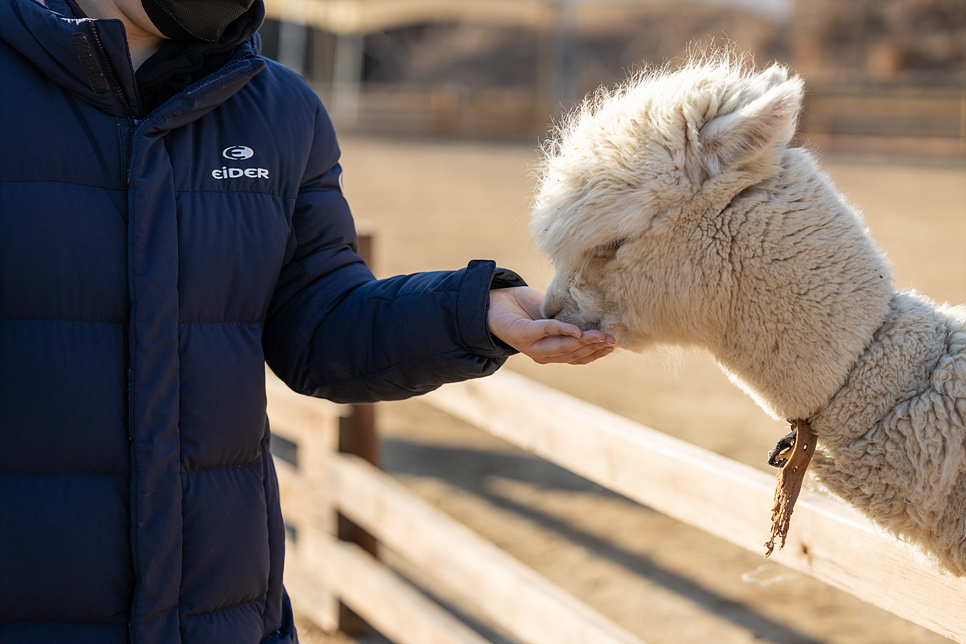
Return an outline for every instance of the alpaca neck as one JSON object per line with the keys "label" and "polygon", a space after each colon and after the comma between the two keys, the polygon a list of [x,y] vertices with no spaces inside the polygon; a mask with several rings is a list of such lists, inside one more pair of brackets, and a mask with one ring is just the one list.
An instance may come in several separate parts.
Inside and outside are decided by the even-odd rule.
{"label": "alpaca neck", "polygon": [[789,150],[783,160],[783,173],[737,197],[720,217],[732,218],[729,263],[722,282],[731,285],[723,295],[723,323],[709,348],[730,376],[768,412],[780,418],[808,418],[835,393],[885,317],[892,292],[891,270],[864,228],[861,218],[840,196],[804,150]]}
{"label": "alpaca neck", "polygon": [[966,514],[966,307],[941,307],[915,292],[899,292],[892,298],[887,316],[856,363],[842,388],[814,416],[812,426],[819,438],[819,447],[811,471],[826,489],[845,500],[885,528],[922,548],[955,574],[966,575]]}
{"label": "alpaca neck", "polygon": [[815,425],[826,439],[826,446],[831,449],[854,444],[855,439],[879,423],[902,401],[909,401],[932,388],[935,369],[942,358],[952,355],[954,360],[963,361],[963,346],[966,342],[966,331],[962,306],[957,314],[944,310],[917,293],[904,291],[893,294],[886,317],[853,367],[844,385],[815,415]]}

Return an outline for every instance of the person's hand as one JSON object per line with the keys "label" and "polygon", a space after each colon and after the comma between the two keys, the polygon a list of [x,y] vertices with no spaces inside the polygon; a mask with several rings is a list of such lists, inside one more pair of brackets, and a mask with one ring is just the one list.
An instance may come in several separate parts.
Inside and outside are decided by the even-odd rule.
{"label": "person's hand", "polygon": [[490,332],[504,342],[540,364],[556,363],[577,364],[587,364],[614,351],[615,339],[598,330],[582,331],[574,325],[551,319],[542,319],[541,313],[542,293],[527,286],[490,290],[490,303],[487,322]]}

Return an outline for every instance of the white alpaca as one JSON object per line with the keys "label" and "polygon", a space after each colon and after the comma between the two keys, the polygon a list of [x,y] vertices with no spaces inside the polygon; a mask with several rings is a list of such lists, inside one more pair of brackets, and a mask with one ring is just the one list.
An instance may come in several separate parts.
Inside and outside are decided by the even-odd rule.
{"label": "white alpaca", "polygon": [[809,419],[819,439],[812,471],[826,488],[850,502],[879,524],[924,550],[955,575],[966,575],[966,307],[939,306],[915,292],[895,292],[888,263],[866,231],[860,214],[839,194],[805,149],[788,149],[801,107],[803,85],[778,64],[758,73],[727,55],[691,62],[677,72],[658,71],[639,76],[615,92],[598,95],[572,115],[546,150],[530,227],[557,270],[544,303],[544,315],[613,334],[620,346],[639,351],[654,343],[700,346],[710,351],[732,379],[774,417]]}

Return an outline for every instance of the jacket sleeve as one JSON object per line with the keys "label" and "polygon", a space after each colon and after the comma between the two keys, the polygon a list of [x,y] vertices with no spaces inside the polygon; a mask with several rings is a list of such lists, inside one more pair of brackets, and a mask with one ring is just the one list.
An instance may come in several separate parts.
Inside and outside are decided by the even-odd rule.
{"label": "jacket sleeve", "polygon": [[340,187],[339,151],[330,122],[320,104],[312,150],[294,208],[292,249],[283,268],[266,318],[263,342],[267,363],[279,377],[297,392],[345,403],[400,399],[430,391],[445,383],[490,375],[514,351],[491,336],[485,323],[491,288],[525,284],[515,273],[496,268],[494,262],[475,260],[462,270],[422,273],[376,280],[357,252],[355,226]]}

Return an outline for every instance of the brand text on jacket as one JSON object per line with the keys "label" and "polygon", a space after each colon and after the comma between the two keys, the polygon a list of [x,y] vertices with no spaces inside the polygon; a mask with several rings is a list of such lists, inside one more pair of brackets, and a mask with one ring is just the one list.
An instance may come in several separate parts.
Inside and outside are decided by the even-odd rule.
{"label": "brand text on jacket", "polygon": [[235,168],[224,167],[212,170],[212,177],[218,180],[247,177],[248,178],[269,179],[269,170],[264,168]]}

